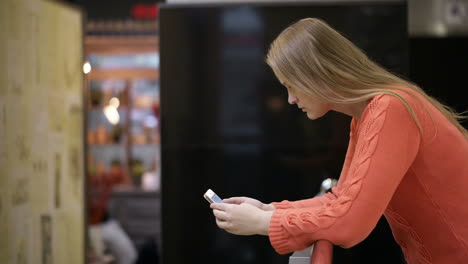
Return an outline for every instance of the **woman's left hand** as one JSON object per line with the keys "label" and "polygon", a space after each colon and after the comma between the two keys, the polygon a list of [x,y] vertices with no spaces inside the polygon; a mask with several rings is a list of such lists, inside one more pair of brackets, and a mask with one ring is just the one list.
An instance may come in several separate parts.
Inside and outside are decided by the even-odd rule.
{"label": "woman's left hand", "polygon": [[268,235],[268,230],[271,217],[274,211],[265,211],[246,203],[239,204],[217,203],[213,203],[210,205],[216,218],[216,222],[219,228],[223,229],[230,233],[238,235],[252,235],[257,234],[264,235]]}

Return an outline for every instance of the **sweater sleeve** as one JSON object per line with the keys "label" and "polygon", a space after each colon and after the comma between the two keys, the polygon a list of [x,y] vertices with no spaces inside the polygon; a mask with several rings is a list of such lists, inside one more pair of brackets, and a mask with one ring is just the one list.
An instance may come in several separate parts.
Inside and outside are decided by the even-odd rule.
{"label": "sweater sleeve", "polygon": [[356,147],[347,174],[342,182],[333,191],[334,199],[311,207],[282,209],[278,208],[273,214],[270,222],[269,231],[270,242],[278,253],[283,254],[308,247],[318,240],[327,240],[334,244],[344,247],[350,247],[364,240],[372,230],[383,213],[399,184],[411,165],[418,151],[420,142],[420,135],[418,127],[406,108],[398,98],[388,95],[378,95],[370,102],[363,115],[357,131]]}
{"label": "sweater sleeve", "polygon": [[321,196],[297,201],[291,201],[285,200],[281,202],[275,202],[271,203],[275,206],[276,209],[282,209],[299,208],[314,207],[323,205],[331,201],[332,200],[336,199],[336,196],[332,193],[328,192]]}

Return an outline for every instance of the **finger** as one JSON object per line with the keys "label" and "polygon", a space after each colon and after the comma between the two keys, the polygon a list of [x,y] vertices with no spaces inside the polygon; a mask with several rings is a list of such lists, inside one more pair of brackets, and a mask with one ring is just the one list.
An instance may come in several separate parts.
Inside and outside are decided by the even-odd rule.
{"label": "finger", "polygon": [[216,223],[218,227],[227,231],[229,231],[229,229],[231,226],[231,224],[229,222],[223,221],[217,218],[216,219]]}
{"label": "finger", "polygon": [[222,211],[226,211],[228,207],[229,209],[229,204],[221,203],[211,203],[210,206],[211,209],[216,209]]}
{"label": "finger", "polygon": [[246,199],[246,197],[232,197],[230,198],[229,198],[222,200],[226,203],[235,204],[239,204],[243,203]]}
{"label": "finger", "polygon": [[228,220],[229,219],[226,212],[224,211],[222,211],[215,209],[214,208],[213,213],[217,219],[224,221]]}

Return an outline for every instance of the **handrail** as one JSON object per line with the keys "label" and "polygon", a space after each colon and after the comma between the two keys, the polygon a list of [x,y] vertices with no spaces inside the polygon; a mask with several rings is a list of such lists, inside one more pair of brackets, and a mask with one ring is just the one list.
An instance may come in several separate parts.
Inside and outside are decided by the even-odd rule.
{"label": "handrail", "polygon": [[[333,245],[329,241],[323,240],[318,240],[311,246],[300,251],[296,251],[290,256],[288,264],[331,264],[333,257]],[[326,178],[321,185],[320,191],[315,197],[320,196],[324,194],[337,184],[337,179]]]}

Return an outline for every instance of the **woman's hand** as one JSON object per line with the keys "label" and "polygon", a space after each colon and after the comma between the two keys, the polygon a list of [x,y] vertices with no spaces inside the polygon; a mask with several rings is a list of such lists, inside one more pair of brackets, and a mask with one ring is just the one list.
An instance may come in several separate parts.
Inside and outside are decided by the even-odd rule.
{"label": "woman's hand", "polygon": [[268,230],[271,217],[274,211],[265,211],[251,204],[247,203],[236,204],[232,203],[213,203],[210,205],[216,218],[216,222],[219,228],[223,229],[230,233],[238,235],[252,235],[257,234],[264,235],[268,235]]}
{"label": "woman's hand", "polygon": [[254,206],[262,210],[267,211],[273,211],[277,209],[271,204],[265,204],[255,199],[247,197],[231,197],[233,198],[229,198],[222,200],[226,203],[231,204],[235,204],[239,205],[243,203],[249,204]]}

